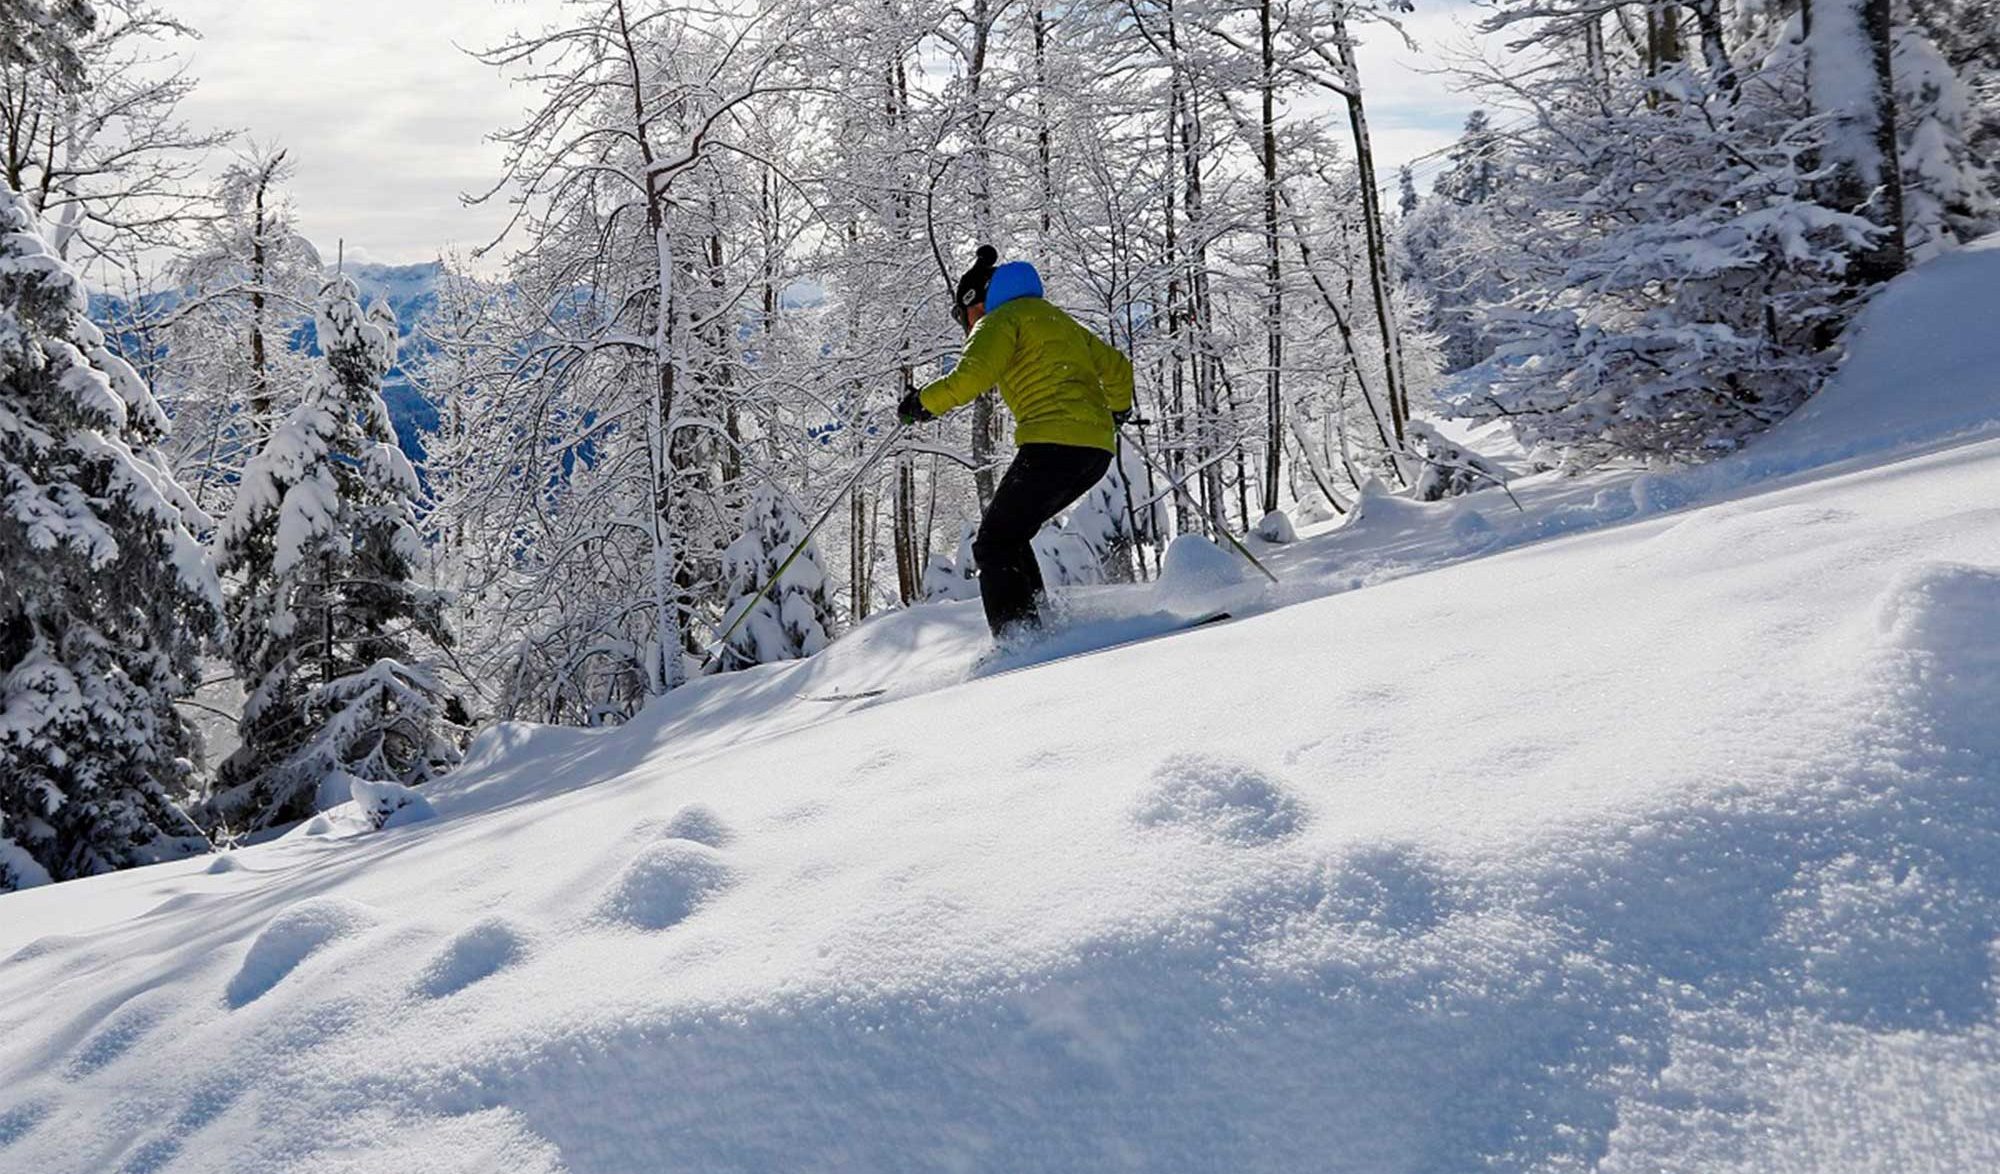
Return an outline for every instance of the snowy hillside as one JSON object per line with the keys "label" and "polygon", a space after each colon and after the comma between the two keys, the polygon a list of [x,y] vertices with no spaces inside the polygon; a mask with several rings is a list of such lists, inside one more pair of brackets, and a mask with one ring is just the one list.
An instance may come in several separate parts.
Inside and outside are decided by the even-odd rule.
{"label": "snowy hillside", "polygon": [[[1041,649],[974,669],[985,642],[976,603],[928,606],[877,618],[815,659],[694,683],[614,732],[507,726],[485,732],[461,769],[427,790],[436,818],[363,835],[339,812],[256,849],[0,896],[0,1168],[9,1171],[1307,1170],[1958,1171],[2000,1168],[2000,726],[2000,338],[1991,330],[2000,241],[1901,277],[1869,311],[1845,368],[1808,410],[1741,454],[1690,473],[1533,478],[1436,506],[1370,496],[1355,521],[1266,551],[1281,587],[1225,574],[1078,594],[1069,631]],[[1225,604],[1236,621],[1109,648]]]}

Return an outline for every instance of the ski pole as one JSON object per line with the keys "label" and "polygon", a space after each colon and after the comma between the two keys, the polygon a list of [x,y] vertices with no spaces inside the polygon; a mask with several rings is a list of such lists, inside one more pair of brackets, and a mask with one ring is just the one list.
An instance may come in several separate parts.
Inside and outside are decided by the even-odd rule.
{"label": "ski pole", "polygon": [[1131,548],[1142,581],[1149,578],[1145,564],[1144,547],[1140,541],[1136,510],[1133,502],[1132,487],[1123,462],[1123,433],[1120,429],[1114,433],[1116,448],[1114,454],[1119,480],[1122,485],[1125,506],[1127,531],[1131,538]]}
{"label": "ski pole", "polygon": [[771,577],[755,592],[711,648],[711,655],[719,654],[748,616],[759,605],[805,549],[841,502],[882,458],[888,454],[909,426],[900,421],[885,440],[862,464],[829,502],[824,510],[777,568]]}
{"label": "ski pole", "polygon": [[[1181,494],[1198,515],[1205,516],[1205,509],[1172,473],[1158,465],[1141,439],[1133,437],[1135,445],[1146,463],[1161,472],[1173,490]],[[1213,527],[1245,558],[1275,585],[1279,582],[1276,576],[1221,524],[1217,524]]]}

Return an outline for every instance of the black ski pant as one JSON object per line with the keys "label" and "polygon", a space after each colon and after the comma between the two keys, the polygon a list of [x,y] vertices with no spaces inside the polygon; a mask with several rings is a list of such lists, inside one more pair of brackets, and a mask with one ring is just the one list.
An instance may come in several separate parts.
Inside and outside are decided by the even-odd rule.
{"label": "black ski pant", "polygon": [[1020,446],[982,519],[973,546],[985,615],[996,638],[1012,625],[1039,623],[1039,604],[1044,585],[1032,546],[1032,540],[1045,524],[1092,488],[1107,472],[1113,454],[1097,447],[1033,443]]}

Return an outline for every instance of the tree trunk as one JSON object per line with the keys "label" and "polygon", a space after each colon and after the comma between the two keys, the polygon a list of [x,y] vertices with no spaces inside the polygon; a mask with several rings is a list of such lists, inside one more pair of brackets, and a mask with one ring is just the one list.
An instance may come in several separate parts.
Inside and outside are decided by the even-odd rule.
{"label": "tree trunk", "polygon": [[[1168,400],[1161,425],[1161,439],[1170,478],[1177,483],[1185,480],[1190,432],[1186,408],[1189,324],[1178,218],[1178,189],[1170,174],[1188,148],[1182,111],[1186,101],[1186,86],[1179,50],[1177,21],[1172,0],[1166,0],[1167,36],[1170,58],[1170,92],[1166,133],[1168,177],[1162,185],[1165,203],[1165,268],[1167,275],[1166,301],[1169,338]],[[1185,494],[1173,494],[1173,505],[1178,531],[1185,532],[1195,527],[1195,518]]]}
{"label": "tree trunk", "polygon": [[270,388],[266,343],[268,268],[266,233],[268,229],[266,202],[268,188],[283,157],[281,152],[267,161],[259,173],[254,198],[250,343],[252,366],[250,400],[256,439],[260,443],[269,426],[269,418],[274,406]]}
{"label": "tree trunk", "polygon": [[1704,63],[1711,78],[1721,93],[1733,96],[1738,88],[1737,76],[1727,51],[1719,0],[1692,0],[1691,6],[1695,14]]}
{"label": "tree trunk", "polygon": [[1587,16],[1584,23],[1584,47],[1587,70],[1601,91],[1608,86],[1609,74],[1603,38],[1602,16],[1594,13]]}
{"label": "tree trunk", "polygon": [[[1198,89],[1190,81],[1181,92],[1182,208],[1186,228],[1182,236],[1182,255],[1188,298],[1187,337],[1195,416],[1190,459],[1199,470],[1201,504],[1211,526],[1226,529],[1226,483],[1221,463],[1209,460],[1223,447],[1219,369],[1212,347],[1213,319],[1205,239],[1205,196],[1202,168],[1204,135]],[[1170,23],[1170,45],[1178,41]]]}
{"label": "tree trunk", "polygon": [[1336,7],[1334,18],[1336,47],[1349,89],[1347,101],[1355,147],[1372,296],[1384,355],[1385,380],[1394,440],[1391,462],[1399,483],[1407,484],[1410,477],[1404,429],[1410,412],[1402,365],[1399,334],[1393,307],[1387,242],[1372,151],[1353,48],[1341,11]]}
{"label": "tree trunk", "polygon": [[[983,82],[993,23],[990,0],[973,0],[971,60],[968,71],[969,128],[973,143],[973,217],[976,243],[991,243],[994,226],[986,110],[983,99]],[[996,436],[999,424],[995,395],[989,388],[973,402],[971,452],[975,465],[975,487],[982,511],[991,504],[998,480],[994,467],[997,455]]]}
{"label": "tree trunk", "polygon": [[868,510],[865,490],[857,485],[850,500],[850,622],[858,623],[868,615],[870,566],[868,555]]}
{"label": "tree trunk", "polygon": [[1261,148],[1264,188],[1264,217],[1266,264],[1266,433],[1261,508],[1266,513],[1277,510],[1283,450],[1283,420],[1282,377],[1283,347],[1282,325],[1283,301],[1279,229],[1277,141],[1275,121],[1275,59],[1272,18],[1272,0],[1260,0],[1262,129]]}
{"label": "tree trunk", "polygon": [[[1865,101],[1845,108],[1814,110],[1833,117],[1834,138],[1826,153],[1835,170],[1827,198],[1838,210],[1863,215],[1884,230],[1869,245],[1857,250],[1849,276],[1857,290],[1887,281],[1907,267],[1902,184],[1895,127],[1896,109],[1891,62],[1893,18],[1891,0],[1808,0],[1803,7],[1809,77],[1815,79],[1809,90],[1816,102],[1824,92],[1845,93],[1851,89],[1844,76],[1851,70],[1866,69],[1872,74],[1872,92]],[[1832,79],[1824,87],[1816,81],[1824,74]]]}
{"label": "tree trunk", "polygon": [[1052,133],[1049,109],[1046,42],[1047,22],[1044,10],[1038,2],[1032,11],[1032,22],[1036,91],[1036,112],[1037,162],[1040,182],[1041,202],[1039,225],[1041,237],[1045,243],[1052,227],[1051,210],[1055,197],[1052,173]]}
{"label": "tree trunk", "polygon": [[623,0],[617,0],[618,27],[631,85],[633,132],[645,170],[647,226],[654,246],[657,286],[652,349],[658,383],[648,406],[650,472],[653,490],[650,514],[653,607],[655,614],[654,647],[645,667],[649,692],[658,695],[679,686],[685,680],[679,586],[681,574],[674,507],[677,493],[672,443],[675,405],[674,256],[666,212],[667,199],[654,168],[655,153],[650,140],[650,119],[645,106],[645,81]]}

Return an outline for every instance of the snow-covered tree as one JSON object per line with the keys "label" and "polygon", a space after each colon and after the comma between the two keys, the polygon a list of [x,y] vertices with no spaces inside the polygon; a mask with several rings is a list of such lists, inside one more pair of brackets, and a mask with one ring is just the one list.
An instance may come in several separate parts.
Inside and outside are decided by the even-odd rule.
{"label": "snow-covered tree", "polygon": [[1064,524],[1065,531],[1083,539],[1096,554],[1104,579],[1114,582],[1131,582],[1145,570],[1137,564],[1146,545],[1164,545],[1165,502],[1148,500],[1142,462],[1130,447],[1122,449],[1101,480],[1074,506]]}
{"label": "snow-covered tree", "polygon": [[775,293],[783,242],[802,230],[799,210],[771,212],[774,186],[798,186],[784,171],[786,111],[810,85],[800,78],[801,32],[813,16],[789,6],[725,16],[655,0],[625,4],[571,4],[560,25],[515,38],[484,55],[495,66],[531,68],[542,87],[542,104],[523,125],[501,135],[521,212],[511,295],[502,305],[514,328],[489,359],[466,434],[507,459],[458,466],[480,480],[448,487],[453,510],[474,510],[482,520],[467,537],[484,548],[493,597],[511,611],[511,658],[491,675],[511,682],[500,712],[528,703],[540,718],[593,721],[625,713],[684,682],[705,648],[702,635],[725,604],[722,564],[749,455],[756,454],[763,378],[743,355],[754,290]]}
{"label": "snow-covered tree", "polygon": [[1853,242],[1847,267],[1850,283],[1862,288],[1892,278],[1907,265],[1902,173],[1898,158],[1896,88],[1891,77],[1893,33],[1891,0],[1802,0],[1806,93],[1810,108],[1825,120],[1814,154],[1827,173],[1816,194],[1831,208],[1867,219],[1877,229]]}
{"label": "snow-covered tree", "polygon": [[50,79],[60,91],[68,92],[80,87],[84,67],[76,43],[94,30],[98,16],[90,0],[11,0],[0,6],[0,68],[37,73]]}
{"label": "snow-covered tree", "polygon": [[198,654],[217,629],[222,604],[213,569],[193,532],[208,524],[161,463],[154,446],[167,431],[167,419],[132,368],[107,350],[102,332],[88,320],[85,285],[47,246],[26,200],[0,190],[0,890],[168,859],[206,849],[208,841],[178,805],[192,788],[198,747],[173,702],[192,690]]}
{"label": "snow-covered tree", "polygon": [[2000,200],[1996,200],[1994,164],[1977,154],[1971,141],[1978,128],[1975,94],[1934,41],[1920,27],[1904,26],[1897,28],[1893,59],[1905,230],[1911,259],[1921,261],[2000,226]]}
{"label": "snow-covered tree", "polygon": [[318,296],[316,326],[324,365],[311,389],[245,469],[236,502],[219,535],[222,569],[240,581],[228,603],[232,655],[249,694],[241,721],[242,746],[222,767],[216,789],[201,811],[213,826],[250,830],[281,825],[348,797],[338,786],[350,777],[414,785],[457,759],[445,716],[448,700],[423,651],[450,643],[442,596],[412,581],[421,552],[415,513],[421,490],[415,471],[397,446],[380,390],[382,378],[395,363],[396,333],[377,311],[363,311],[353,282],[343,276],[327,283]]}
{"label": "snow-covered tree", "polygon": [[1500,180],[1498,157],[1499,136],[1492,126],[1490,113],[1479,108],[1467,116],[1459,140],[1446,152],[1449,165],[1433,183],[1432,195],[1460,206],[1482,204],[1495,196]]}
{"label": "snow-covered tree", "polygon": [[1813,164],[1835,134],[1857,153],[1856,129],[1811,104],[1811,77],[1795,25],[1769,24],[1725,68],[1675,59],[1596,72],[1545,45],[1554,58],[1532,71],[1511,63],[1474,70],[1470,79],[1520,116],[1497,157],[1503,180],[1479,207],[1491,225],[1484,262],[1508,275],[1503,296],[1479,308],[1477,325],[1496,353],[1453,381],[1453,409],[1475,419],[1506,418],[1524,442],[1573,467],[1620,455],[1689,460],[1727,450],[1786,415],[1817,387],[1837,355],[1828,346],[1854,311],[1854,266],[1880,237],[1879,226],[1828,177],[1849,164]]}
{"label": "snow-covered tree", "polygon": [[[1935,45],[1962,85],[1967,101],[1965,137],[1974,155],[1984,160],[1989,167],[2000,167],[2000,0],[1907,0],[1908,19]],[[1900,61],[1896,67],[1901,87],[1905,66]]]}
{"label": "snow-covered tree", "polygon": [[31,0],[10,0],[0,13],[0,82],[7,99],[0,102],[0,175],[41,218],[56,254],[83,263],[100,258],[128,259],[145,250],[176,247],[181,232],[207,215],[207,194],[202,183],[203,157],[231,136],[192,127],[179,111],[196,83],[178,56],[195,31],[150,0]]}
{"label": "snow-covered tree", "polygon": [[972,548],[976,535],[976,527],[968,525],[963,528],[960,540],[952,555],[934,554],[926,570],[922,587],[924,601],[931,602],[977,599],[979,594],[977,567]]}
{"label": "snow-covered tree", "polygon": [[322,264],[317,250],[303,237],[283,188],[291,172],[287,151],[259,147],[226,166],[215,188],[215,216],[194,226],[189,248],[169,269],[176,295],[162,304],[156,333],[165,351],[158,364],[155,388],[177,425],[170,451],[178,477],[204,506],[225,496],[239,479],[243,464],[255,454],[310,381],[316,360],[291,341],[311,319],[311,301],[321,283]]}
{"label": "snow-covered tree", "polygon": [[[723,626],[738,625],[716,660],[718,670],[726,672],[761,664],[813,655],[824,648],[838,629],[828,588],[829,578],[814,543],[809,543],[774,582],[785,559],[806,537],[806,523],[783,492],[764,484],[752,494],[743,514],[743,532],[722,554],[730,600]],[[765,584],[770,584],[746,617],[741,614]]]}

